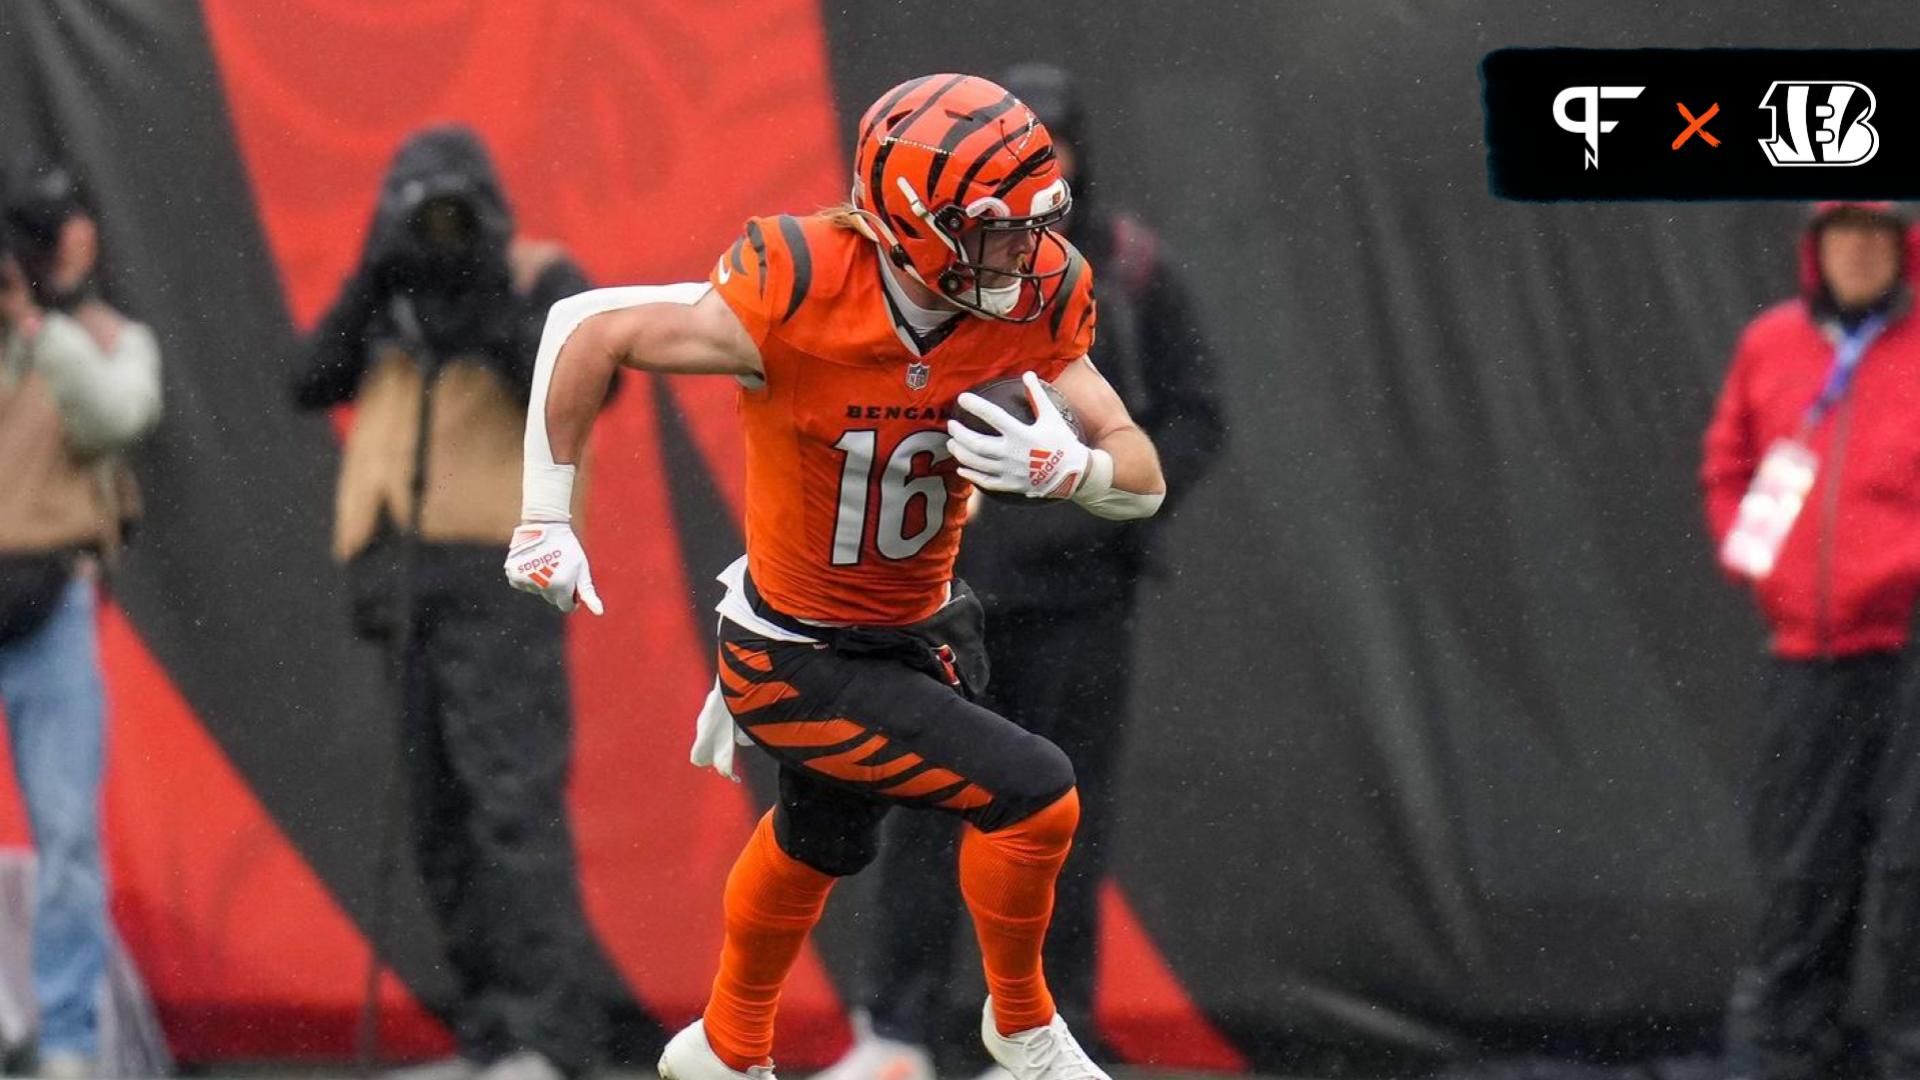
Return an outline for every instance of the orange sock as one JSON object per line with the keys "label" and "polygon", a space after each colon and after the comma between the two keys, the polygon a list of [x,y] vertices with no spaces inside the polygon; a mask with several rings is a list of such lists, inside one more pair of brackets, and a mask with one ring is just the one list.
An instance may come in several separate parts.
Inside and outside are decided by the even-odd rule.
{"label": "orange sock", "polygon": [[1068,854],[1079,815],[1078,791],[1073,789],[1029,818],[989,834],[969,826],[964,830],[960,856],[961,891],[973,918],[998,1029],[1003,1036],[1048,1024],[1056,1011],[1042,971],[1042,947],[1053,908],[1055,880]]}
{"label": "orange sock", "polygon": [[725,937],[719,971],[703,1016],[705,1032],[716,1055],[730,1068],[740,1071],[770,1063],[776,1011],[783,984],[809,933],[822,914],[827,895],[837,879],[798,862],[778,848],[771,811],[762,818],[731,871],[725,888]]}

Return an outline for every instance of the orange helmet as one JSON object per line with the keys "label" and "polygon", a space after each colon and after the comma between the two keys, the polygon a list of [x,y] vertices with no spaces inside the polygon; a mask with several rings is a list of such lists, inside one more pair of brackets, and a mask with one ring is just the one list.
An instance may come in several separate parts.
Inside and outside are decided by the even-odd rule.
{"label": "orange helmet", "polygon": [[1051,137],[1032,111],[1002,87],[982,77],[940,73],[911,80],[888,91],[862,117],[856,140],[852,204],[871,227],[888,260],[952,303],[981,316],[1017,322],[1036,320],[1055,298],[1067,265],[1064,242],[1050,230],[1068,214],[1072,197],[1056,159]]}

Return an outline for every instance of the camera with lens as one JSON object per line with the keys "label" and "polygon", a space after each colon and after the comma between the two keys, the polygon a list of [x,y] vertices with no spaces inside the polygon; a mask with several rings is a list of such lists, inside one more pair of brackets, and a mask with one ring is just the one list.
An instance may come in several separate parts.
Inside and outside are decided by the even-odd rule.
{"label": "camera with lens", "polygon": [[384,211],[388,216],[381,256],[384,286],[390,295],[402,296],[420,335],[439,354],[478,350],[510,351],[511,278],[506,255],[512,229],[496,199],[474,179],[453,170],[412,180],[401,187]]}
{"label": "camera with lens", "polygon": [[43,307],[60,306],[49,281],[66,222],[84,209],[74,177],[65,168],[43,161],[22,161],[0,173],[0,261],[13,258],[39,305]]}
{"label": "camera with lens", "polygon": [[417,250],[430,257],[451,257],[470,256],[478,246],[480,235],[479,214],[469,193],[461,190],[448,190],[425,197],[409,216],[409,233]]}
{"label": "camera with lens", "polygon": [[391,216],[384,256],[392,285],[409,294],[463,292],[493,276],[489,270],[504,272],[507,229],[493,220],[490,200],[473,180],[455,173],[417,179],[406,184],[386,212]]}

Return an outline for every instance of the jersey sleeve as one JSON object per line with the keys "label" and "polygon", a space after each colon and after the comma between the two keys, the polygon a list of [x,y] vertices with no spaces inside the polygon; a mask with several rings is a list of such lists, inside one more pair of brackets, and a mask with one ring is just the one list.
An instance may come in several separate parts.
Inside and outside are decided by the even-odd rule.
{"label": "jersey sleeve", "polygon": [[1046,362],[1036,371],[1042,378],[1050,381],[1056,378],[1072,363],[1091,352],[1094,342],[1097,319],[1097,309],[1093,292],[1093,273],[1091,265],[1076,249],[1068,248],[1067,266],[1057,296],[1041,319],[1049,327],[1050,345]]}
{"label": "jersey sleeve", "polygon": [[811,276],[806,241],[793,217],[784,216],[749,219],[740,235],[717,262],[709,278],[714,289],[735,313],[757,346],[763,346],[771,333],[791,316],[805,297]]}

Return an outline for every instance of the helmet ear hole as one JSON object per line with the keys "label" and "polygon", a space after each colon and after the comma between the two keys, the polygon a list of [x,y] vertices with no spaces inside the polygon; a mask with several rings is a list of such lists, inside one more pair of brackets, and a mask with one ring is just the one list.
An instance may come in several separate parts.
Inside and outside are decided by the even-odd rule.
{"label": "helmet ear hole", "polygon": [[958,235],[965,227],[967,223],[966,215],[959,207],[950,205],[938,211],[935,217],[936,223],[946,232],[950,235]]}

